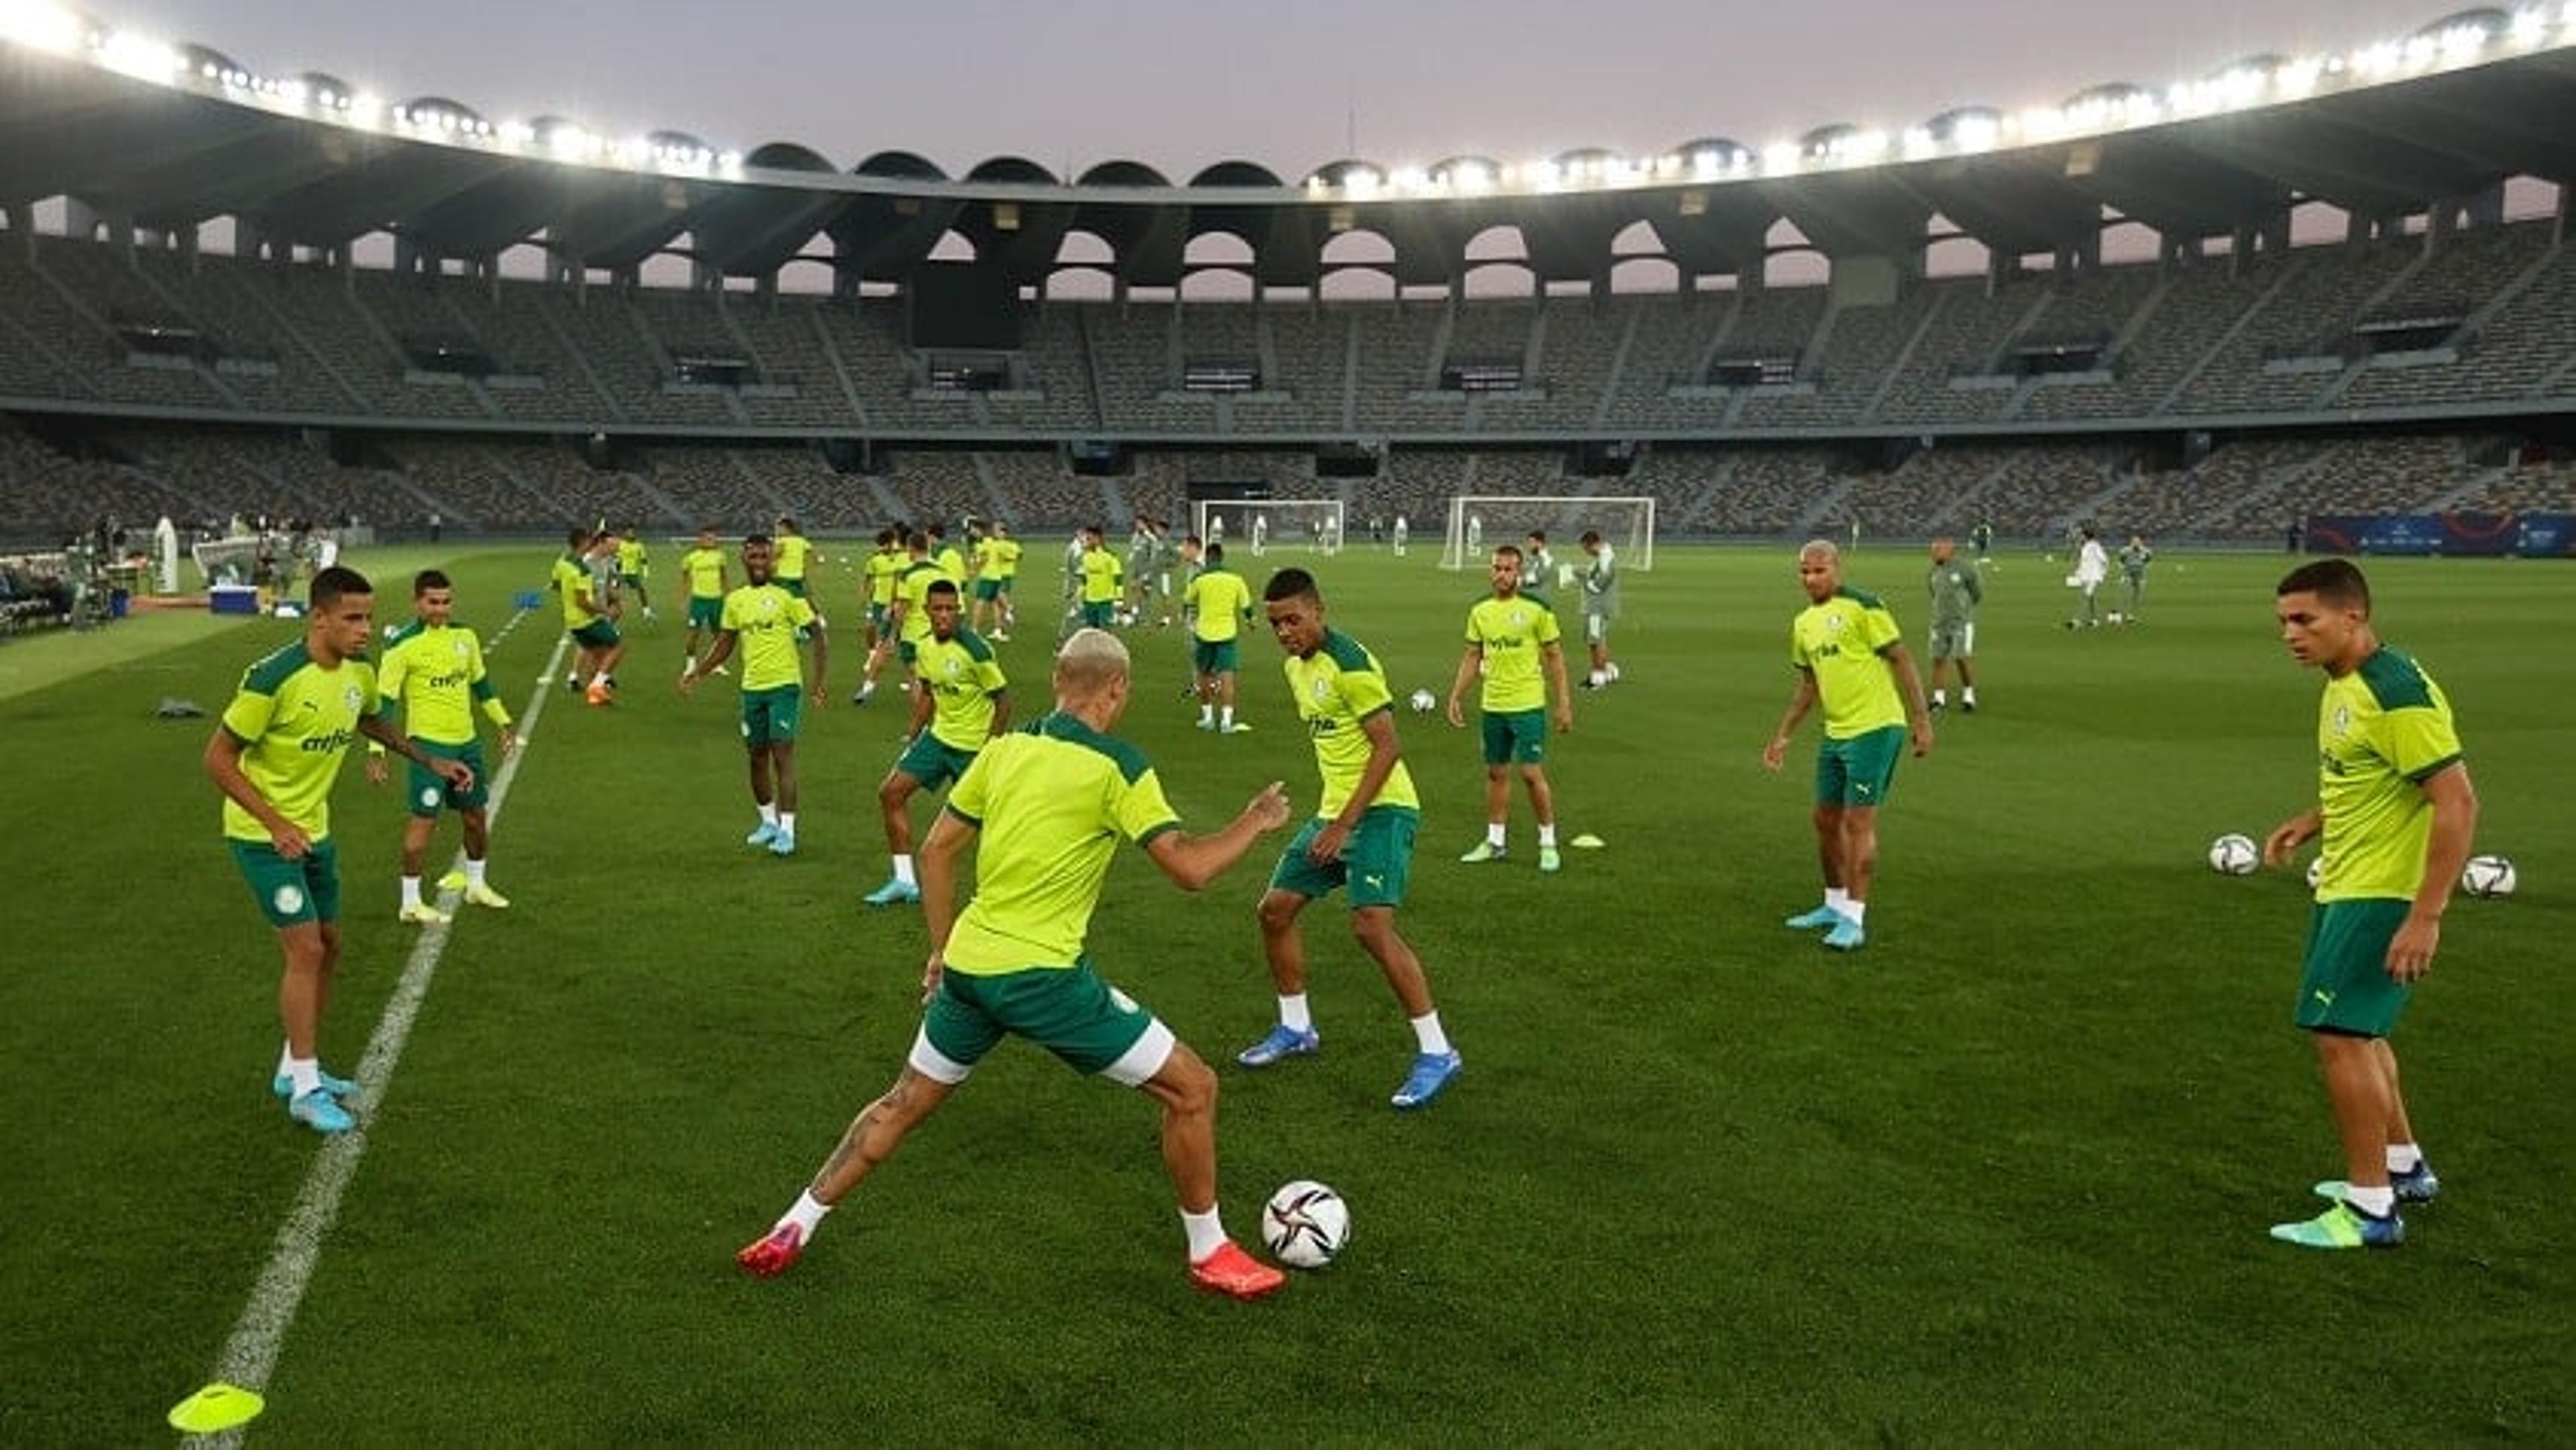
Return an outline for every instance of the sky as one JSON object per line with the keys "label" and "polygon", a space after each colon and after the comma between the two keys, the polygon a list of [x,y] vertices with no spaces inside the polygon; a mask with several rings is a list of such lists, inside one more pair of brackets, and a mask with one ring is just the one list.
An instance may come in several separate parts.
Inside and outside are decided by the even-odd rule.
{"label": "sky", "polygon": [[257,74],[323,70],[394,100],[442,94],[498,120],[560,113],[609,136],[680,129],[725,151],[793,140],[847,169],[880,150],[915,151],[956,177],[988,157],[1019,155],[1068,178],[1110,158],[1139,160],[1178,182],[1217,160],[1250,159],[1293,181],[1326,162],[1355,155],[1393,168],[1475,153],[1510,162],[1591,146],[1648,155],[1700,137],[1728,137],[1757,149],[1829,122],[1900,129],[1958,105],[2040,106],[2110,80],[2154,86],[2203,75],[2250,54],[2344,50],[2411,31],[2459,9],[2467,0],[2163,0],[2151,7],[2101,0],[1536,0],[1178,0],[917,0],[901,6],[844,0],[85,0],[103,22],[215,47]]}

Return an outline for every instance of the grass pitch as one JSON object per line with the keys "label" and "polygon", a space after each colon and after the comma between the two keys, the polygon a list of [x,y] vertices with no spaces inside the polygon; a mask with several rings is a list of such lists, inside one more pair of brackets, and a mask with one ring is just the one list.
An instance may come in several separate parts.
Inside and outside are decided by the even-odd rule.
{"label": "grass pitch", "polygon": [[[858,906],[886,870],[871,788],[896,753],[899,706],[826,710],[804,743],[801,855],[756,855],[729,690],[677,697],[678,626],[640,626],[614,711],[550,695],[496,833],[492,878],[516,905],[462,918],[392,1081],[253,1430],[283,1443],[687,1443],[2208,1442],[2555,1440],[2574,1422],[2576,1262],[2557,1233],[2567,1143],[2565,943],[2576,930],[2576,838],[2559,789],[2576,663],[2545,626],[2576,607],[2576,571],[2544,562],[2374,562],[2382,636],[2421,657],[2451,692],[2485,808],[2479,846],[2517,859],[2520,897],[2454,905],[2435,972],[2398,1034],[2414,1114],[2447,1187],[2396,1254],[2304,1254],[2263,1236],[2340,1167],[2309,1049],[2287,1022],[2307,907],[2291,872],[2222,879],[2200,863],[2210,837],[2263,831],[2310,800],[2316,677],[2289,662],[2268,622],[2277,557],[2164,556],[2137,627],[2067,633],[2062,562],[2005,556],[1980,627],[1981,714],[1943,716],[1933,757],[1900,768],[1867,951],[1839,958],[1777,923],[1815,898],[1806,772],[1815,725],[1776,778],[1757,755],[1789,692],[1785,624],[1800,602],[1790,551],[1671,550],[1627,582],[1617,689],[1584,695],[1551,764],[1564,830],[1607,840],[1542,880],[1518,797],[1511,865],[1458,866],[1482,819],[1474,736],[1409,712],[1400,723],[1426,806],[1405,930],[1421,952],[1467,1070],[1429,1112],[1389,1111],[1411,1037],[1329,901],[1306,916],[1324,1055],[1254,1075],[1229,1061],[1272,1017],[1251,911],[1276,845],[1194,898],[1125,852],[1091,940],[1101,968],[1221,1066],[1225,1207],[1240,1237],[1277,1182],[1319,1177],[1351,1200],[1356,1232],[1341,1263],[1251,1307],[1190,1294],[1148,1104],[1009,1047],[831,1221],[791,1276],[760,1284],[732,1268],[909,1044],[924,939],[918,913]],[[60,641],[0,644],[12,958],[0,985],[11,1202],[0,1257],[0,1440],[131,1444],[212,1370],[316,1149],[269,1098],[276,950],[221,850],[198,722],[153,720],[164,695],[221,708],[241,667],[296,626],[196,622],[143,650]],[[1247,640],[1243,737],[1193,731],[1177,637],[1145,629],[1128,722],[1189,822],[1212,825],[1274,777],[1312,805],[1315,774],[1266,637]],[[350,763],[337,801],[349,944],[326,1057],[353,1066],[414,941],[393,919],[399,803]],[[1479,577],[1364,550],[1319,563],[1333,622],[1379,652],[1398,690],[1445,689]],[[442,558],[488,640],[546,565],[542,546]],[[1029,627],[1002,649],[1024,717],[1042,707],[1052,578],[1039,572]],[[1920,649],[1922,555],[1869,549],[1846,577],[1890,596]],[[520,712],[558,636],[539,614],[492,651],[503,696]],[[376,554],[380,623],[403,615],[417,552]],[[828,609],[854,621],[843,550],[830,546]],[[833,669],[845,698],[858,658],[846,630]]]}

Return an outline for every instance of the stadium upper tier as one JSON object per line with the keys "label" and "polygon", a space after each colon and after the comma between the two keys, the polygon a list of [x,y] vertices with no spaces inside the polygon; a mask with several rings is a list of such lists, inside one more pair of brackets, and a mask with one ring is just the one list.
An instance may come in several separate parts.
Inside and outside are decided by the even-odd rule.
{"label": "stadium upper tier", "polygon": [[2449,421],[2560,412],[2576,402],[2576,271],[2557,220],[2542,220],[2256,254],[1915,282],[1875,296],[1832,285],[1670,294],[1330,303],[1022,301],[1009,307],[1018,337],[971,347],[919,342],[899,300],[554,284],[284,263],[19,233],[0,235],[0,409],[555,433],[992,442],[1090,440],[1236,444],[1386,441],[1704,440],[2098,432],[2110,428]]}

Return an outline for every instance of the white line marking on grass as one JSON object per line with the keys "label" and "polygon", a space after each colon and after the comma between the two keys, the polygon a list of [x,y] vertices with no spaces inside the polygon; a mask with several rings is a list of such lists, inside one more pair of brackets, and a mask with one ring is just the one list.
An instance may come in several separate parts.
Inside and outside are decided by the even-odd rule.
{"label": "white line marking on grass", "polygon": [[[356,1075],[363,1088],[352,1110],[357,1124],[351,1131],[323,1140],[249,1299],[220,1353],[213,1379],[263,1391],[273,1371],[343,1196],[366,1149],[370,1125],[388,1097],[391,1078],[443,954],[451,924],[444,922],[425,927],[367,1044]],[[495,829],[523,754],[509,755],[495,775],[486,816]],[[539,715],[550,692],[542,683],[533,691],[520,723],[523,735]],[[238,1445],[244,1430],[199,1439],[206,1445]],[[571,641],[561,637],[546,670],[550,676]],[[460,892],[442,892],[441,907],[453,910]]]}

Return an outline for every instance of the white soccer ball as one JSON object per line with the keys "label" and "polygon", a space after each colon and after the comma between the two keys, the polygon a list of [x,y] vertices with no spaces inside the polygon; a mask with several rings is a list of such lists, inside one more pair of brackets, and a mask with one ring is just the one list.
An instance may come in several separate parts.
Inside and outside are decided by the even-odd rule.
{"label": "white soccer ball", "polygon": [[2309,888],[2314,891],[2321,883],[2324,873],[2323,857],[2319,856],[2311,861],[2306,872],[2306,881]]}
{"label": "white soccer ball", "polygon": [[1437,700],[1433,692],[1427,688],[1418,688],[1409,698],[1409,704],[1415,713],[1428,713],[1435,709]]}
{"label": "white soccer ball", "polygon": [[2461,880],[2462,888],[2473,896],[2483,898],[2503,897],[2513,894],[2518,884],[2518,874],[2513,861],[2500,855],[2482,855],[2471,858],[2465,865]]}
{"label": "white soccer ball", "polygon": [[1349,1212],[1345,1201],[1330,1187],[1311,1180],[1296,1180],[1282,1186],[1267,1201],[1261,1213],[1261,1236],[1272,1255],[1282,1264],[1299,1269],[1318,1269],[1330,1263],[1343,1249],[1349,1238]]}
{"label": "white soccer ball", "polygon": [[2207,860],[2212,869],[2223,874],[2235,876],[2249,875],[2257,869],[2260,859],[2257,845],[2246,835],[2230,833],[2221,836],[2211,843],[2207,853]]}

